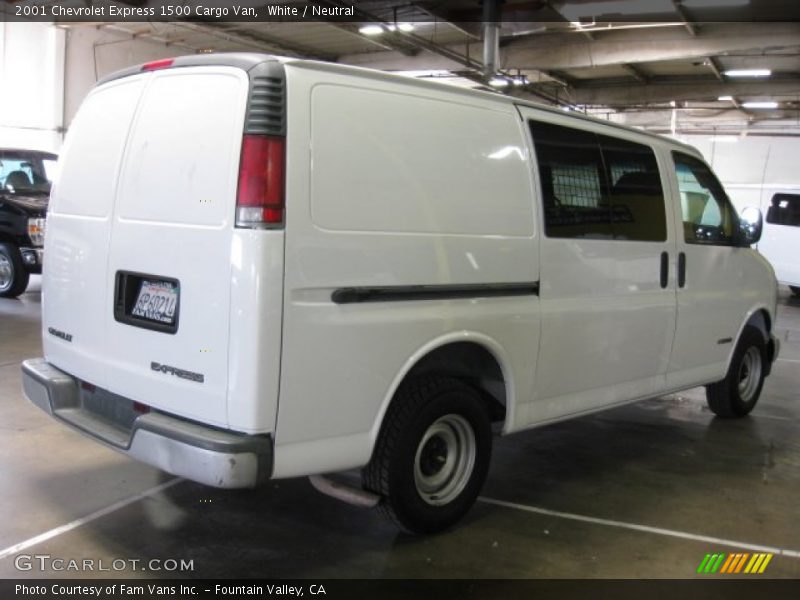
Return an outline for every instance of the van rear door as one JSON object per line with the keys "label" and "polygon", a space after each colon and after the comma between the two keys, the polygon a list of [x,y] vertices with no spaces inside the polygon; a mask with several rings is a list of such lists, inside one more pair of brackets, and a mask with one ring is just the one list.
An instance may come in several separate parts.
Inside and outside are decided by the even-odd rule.
{"label": "van rear door", "polygon": [[70,342],[55,337],[46,348],[48,360],[65,371],[126,397],[172,413],[219,426],[227,426],[228,351],[233,228],[239,160],[249,85],[247,72],[230,66],[200,66],[159,70],[117,80],[96,89],[81,111],[71,136],[75,141],[64,162],[65,179],[58,188],[54,220],[58,221],[48,257],[49,283],[45,296],[47,325],[75,333]]}

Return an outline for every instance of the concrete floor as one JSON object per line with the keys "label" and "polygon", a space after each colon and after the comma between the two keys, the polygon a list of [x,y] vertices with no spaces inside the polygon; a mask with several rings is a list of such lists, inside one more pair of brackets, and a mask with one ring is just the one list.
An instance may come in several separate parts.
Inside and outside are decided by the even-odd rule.
{"label": "concrete floor", "polygon": [[[7,516],[0,523],[0,578],[55,576],[197,577],[542,578],[691,578],[706,553],[754,551],[754,544],[777,553],[764,574],[738,577],[800,577],[800,302],[783,291],[777,327],[783,343],[782,354],[766,384],[758,407],[750,417],[739,421],[717,421],[706,408],[701,388],[497,440],[489,477],[481,500],[457,529],[433,537],[402,536],[376,512],[354,508],[316,493],[305,479],[278,481],[256,491],[218,491],[174,478],[114,453],[52,421],[21,396],[19,366],[22,359],[40,355],[40,281],[35,277],[28,292],[17,300],[0,300],[0,514]],[[19,554],[102,561],[107,569],[114,559],[193,559],[194,571],[178,574],[127,569],[117,572],[19,571],[14,564]]]}

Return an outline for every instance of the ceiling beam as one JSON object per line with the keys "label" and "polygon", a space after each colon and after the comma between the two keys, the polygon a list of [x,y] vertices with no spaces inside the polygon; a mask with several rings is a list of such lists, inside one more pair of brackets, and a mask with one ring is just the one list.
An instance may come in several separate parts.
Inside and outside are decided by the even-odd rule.
{"label": "ceiling beam", "polygon": [[647,83],[649,79],[643,72],[640,68],[633,64],[627,63],[621,63],[620,66],[629,74],[640,83]]}
{"label": "ceiling beam", "polygon": [[[402,33],[387,31],[377,36],[360,33],[360,27],[358,23],[330,20],[327,24],[357,36],[370,43],[391,51],[396,51],[405,56],[412,57],[419,53],[419,49],[407,41]],[[345,8],[354,10],[354,20],[366,23],[385,23],[385,20],[374,14],[359,8],[353,4],[337,0],[311,0],[310,3],[327,8]]]}
{"label": "ceiling beam", "polygon": [[725,81],[725,78],[723,74],[720,66],[718,62],[715,57],[710,57],[706,58],[705,64],[707,64],[714,74],[718,81]]}
{"label": "ceiling beam", "polygon": [[230,41],[246,41],[257,44],[263,49],[300,58],[306,58],[329,61],[335,61],[338,57],[334,54],[324,52],[292,42],[282,40],[256,30],[244,28],[240,25],[232,26],[224,22],[202,22],[187,23],[179,21],[171,24],[184,26],[188,24],[193,29],[198,32],[202,32],[212,35],[222,34],[234,39]]}
{"label": "ceiling beam", "polygon": [[720,82],[703,78],[689,78],[682,81],[664,82],[653,78],[647,86],[633,86],[621,84],[611,85],[586,85],[572,88],[571,98],[576,104],[589,105],[606,105],[618,107],[688,101],[716,101],[719,96],[732,96],[740,99],[744,97],[797,97],[800,93],[800,77],[794,76],[777,80],[741,82]]}
{"label": "ceiling beam", "polygon": [[[664,28],[608,30],[591,42],[572,33],[554,34],[539,34],[511,39],[501,50],[502,62],[510,67],[526,70],[541,69],[563,70],[662,61],[683,60],[704,61],[710,56],[723,56],[727,53],[757,50],[787,48],[800,48],[800,22],[780,23],[716,23],[705,26],[701,37],[689,37],[680,29]],[[386,52],[340,56],[341,62],[389,70],[402,70],[432,68],[450,69],[456,66],[443,57],[421,54],[413,60],[398,54]],[[463,50],[463,43],[440,47],[458,51]]]}
{"label": "ceiling beam", "polygon": [[676,12],[679,16],[686,30],[692,37],[696,37],[698,34],[698,25],[693,21],[685,8],[679,0],[673,0],[673,4]]}

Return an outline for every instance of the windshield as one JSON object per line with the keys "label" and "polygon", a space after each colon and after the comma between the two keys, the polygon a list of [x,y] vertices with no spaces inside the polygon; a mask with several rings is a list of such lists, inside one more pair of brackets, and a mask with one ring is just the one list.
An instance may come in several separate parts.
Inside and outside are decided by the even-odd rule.
{"label": "windshield", "polygon": [[49,194],[51,185],[52,175],[56,162],[56,156],[44,153],[9,150],[0,150],[0,192],[22,195],[41,194]]}

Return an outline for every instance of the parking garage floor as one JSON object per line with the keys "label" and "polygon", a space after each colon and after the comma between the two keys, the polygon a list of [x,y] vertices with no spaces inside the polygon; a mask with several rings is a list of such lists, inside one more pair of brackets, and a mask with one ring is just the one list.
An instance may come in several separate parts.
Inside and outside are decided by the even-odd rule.
{"label": "parking garage floor", "polygon": [[[706,553],[763,552],[775,554],[764,574],[735,577],[800,578],[800,301],[782,293],[777,326],[783,349],[752,416],[738,421],[716,420],[706,407],[700,388],[497,440],[489,478],[479,502],[457,529],[435,536],[417,537],[400,534],[375,511],[356,508],[316,493],[305,479],[277,481],[255,491],[219,491],[175,478],[114,453],[56,423],[27,402],[21,393],[20,362],[40,354],[40,282],[35,277],[27,293],[17,300],[0,299],[0,514],[7,516],[0,526],[0,578],[65,577],[484,578],[669,578],[710,577],[695,573]],[[57,571],[19,556],[93,560],[95,571]],[[191,561],[192,570],[165,573],[167,559]],[[107,569],[117,559],[128,561],[122,570],[96,571],[101,560]]]}

